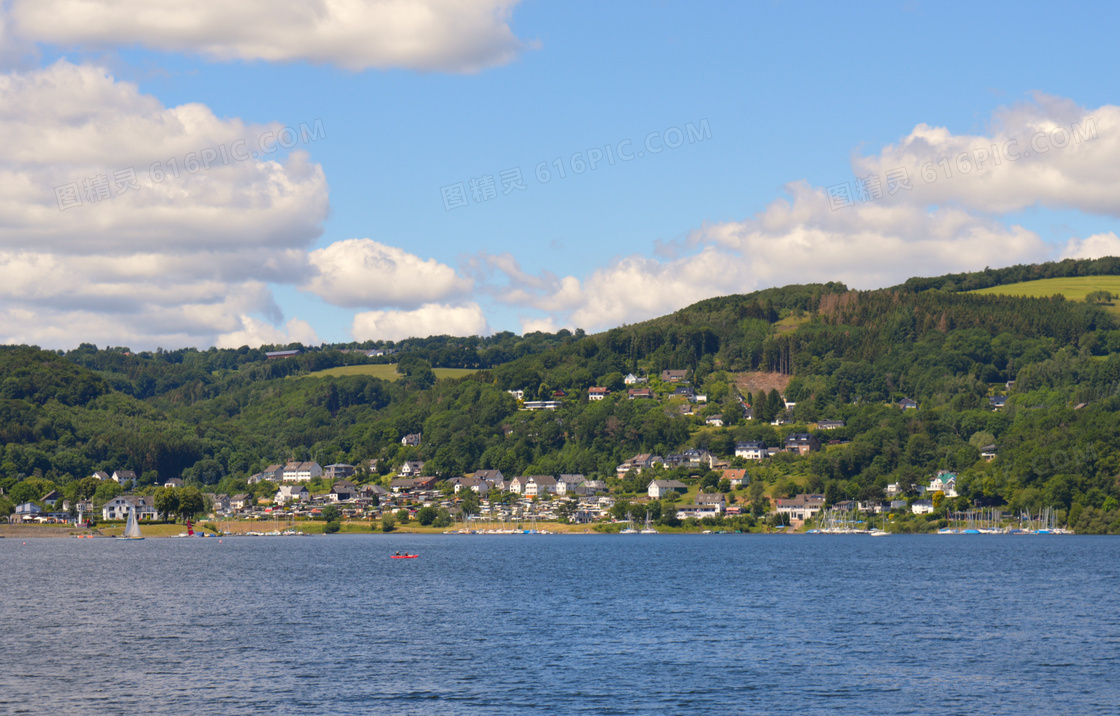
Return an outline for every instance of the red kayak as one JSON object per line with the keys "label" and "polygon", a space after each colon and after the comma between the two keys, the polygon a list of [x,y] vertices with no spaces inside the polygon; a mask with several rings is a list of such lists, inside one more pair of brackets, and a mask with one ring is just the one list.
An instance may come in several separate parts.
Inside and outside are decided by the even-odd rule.
{"label": "red kayak", "polygon": [[418,555],[394,555],[390,557],[393,559],[413,559],[418,558]]}

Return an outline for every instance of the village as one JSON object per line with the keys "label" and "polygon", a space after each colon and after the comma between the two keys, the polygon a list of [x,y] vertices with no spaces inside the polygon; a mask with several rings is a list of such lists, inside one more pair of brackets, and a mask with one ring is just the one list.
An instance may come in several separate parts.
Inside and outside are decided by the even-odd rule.
{"label": "village", "polygon": [[[819,420],[803,431],[787,432],[777,446],[758,440],[735,441],[733,453],[721,456],[701,447],[664,455],[639,453],[619,463],[611,480],[575,474],[505,476],[500,470],[484,469],[458,476],[431,475],[424,460],[405,460],[386,471],[378,458],[357,465],[295,460],[273,464],[241,481],[247,491],[230,494],[203,491],[175,476],[155,485],[140,486],[133,470],[97,471],[90,477],[101,483],[120,486],[112,498],[69,500],[57,490],[18,504],[7,521],[18,524],[113,524],[125,521],[131,512],[142,524],[186,517],[221,522],[224,531],[259,532],[249,526],[271,522],[276,533],[281,522],[294,534],[297,524],[327,523],[327,532],[358,524],[390,531],[410,525],[466,532],[479,531],[510,532],[545,524],[583,526],[602,531],[634,531],[634,524],[680,531],[790,531],[870,524],[875,516],[906,515],[938,522],[931,528],[949,529],[948,500],[958,497],[955,474],[942,469],[925,484],[888,484],[880,500],[827,500],[825,494],[776,492],[774,487],[752,482],[751,465],[762,465],[779,455],[802,457],[848,442],[824,437],[846,426],[842,420]],[[689,386],[688,370],[664,370],[651,382],[647,376],[626,375],[627,400],[662,399],[688,415],[707,398]],[[558,389],[547,400],[525,400],[524,390],[510,391],[522,411],[557,410],[569,395]],[[769,423],[779,427],[791,423],[794,405],[775,393],[781,409]],[[707,411],[701,419],[706,428],[722,428],[724,416]],[[401,436],[401,447],[419,449],[423,443],[422,433]],[[603,386],[586,390],[587,401],[603,400],[612,392]],[[739,406],[746,421],[756,418],[754,409],[739,397]],[[904,412],[917,409],[917,402],[905,397],[894,405]],[[997,457],[994,444],[980,452],[986,462]],[[991,410],[1004,408],[1003,396],[991,400]],[[184,498],[189,488],[197,493],[197,503]],[[817,517],[827,509],[827,519]]]}

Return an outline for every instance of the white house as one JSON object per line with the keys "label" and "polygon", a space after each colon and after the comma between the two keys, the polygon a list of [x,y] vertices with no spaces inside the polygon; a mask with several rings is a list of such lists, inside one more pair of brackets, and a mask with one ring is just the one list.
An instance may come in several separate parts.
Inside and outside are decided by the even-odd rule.
{"label": "white house", "polygon": [[823,508],[825,500],[823,495],[813,494],[800,494],[793,498],[784,498],[776,500],[776,513],[787,515],[792,519],[806,520],[812,518]]}
{"label": "white house", "polygon": [[465,477],[456,481],[454,485],[454,492],[458,493],[464,488],[472,491],[480,495],[487,495],[490,489],[490,483],[483,479],[476,477]]}
{"label": "white house", "polygon": [[32,520],[39,515],[42,511],[39,506],[31,502],[26,502],[16,506],[15,511],[15,519],[18,521],[28,521]]}
{"label": "white house", "polygon": [[705,424],[709,426],[722,427],[724,423],[722,414],[718,414],[710,416],[706,419]]}
{"label": "white house", "polygon": [[646,380],[630,372],[624,379],[624,385],[632,385],[640,383]]}
{"label": "white house", "polygon": [[546,492],[556,493],[557,480],[551,476],[530,476],[524,487],[524,495],[527,497],[535,497],[543,494]]}
{"label": "white house", "polygon": [[400,477],[416,477],[420,475],[423,469],[425,463],[421,461],[406,461],[401,467],[398,473]]}
{"label": "white house", "polygon": [[767,456],[767,451],[763,441],[743,441],[736,443],[734,456],[752,460],[761,460]]}
{"label": "white house", "polygon": [[135,510],[137,520],[154,519],[158,516],[154,506],[154,498],[147,496],[122,495],[112,499],[104,504],[102,508],[102,516],[104,520],[122,520],[127,519],[129,512]]}
{"label": "white house", "polygon": [[956,474],[944,470],[938,472],[927,488],[927,492],[942,492],[947,497],[957,497],[958,495],[955,489],[956,479]]}
{"label": "white house", "polygon": [[521,401],[524,399],[524,390],[517,389],[519,390],[507,390],[506,392],[513,396],[516,400]]}
{"label": "white house", "polygon": [[916,515],[928,514],[932,513],[934,509],[932,500],[915,500],[911,505],[911,512]]}
{"label": "white house", "polygon": [[240,510],[251,509],[255,502],[253,495],[249,493],[238,493],[229,498],[229,508],[231,509]]}
{"label": "white house", "polygon": [[648,487],[647,493],[650,499],[659,500],[671,493],[675,492],[680,493],[687,491],[687,485],[677,480],[652,480]]}
{"label": "white house", "polygon": [[293,462],[286,463],[283,470],[282,479],[286,482],[307,482],[322,476],[323,472],[322,467],[315,461]]}
{"label": "white house", "polygon": [[727,479],[730,485],[733,489],[741,487],[745,484],[749,484],[750,480],[745,469],[725,469],[722,473],[722,479]]}
{"label": "white house", "polygon": [[182,479],[173,477],[166,480],[163,486],[166,488],[179,488],[183,487],[184,483]]}
{"label": "white house", "polygon": [[137,476],[135,472],[131,470],[116,470],[112,475],[112,480],[122,485],[128,484],[135,488],[137,481]]}
{"label": "white house", "polygon": [[293,501],[298,502],[304,502],[309,499],[310,494],[306,487],[302,485],[281,485],[278,490],[273,500],[277,504],[283,505]]}
{"label": "white house", "polygon": [[649,454],[639,454],[625,461],[616,468],[616,473],[620,478],[632,469],[639,474],[645,469],[651,468],[657,464],[663,464],[664,460],[660,456],[656,456]]}
{"label": "white house", "polygon": [[695,497],[694,501],[697,506],[715,506],[721,514],[725,510],[726,504],[725,496],[721,493],[698,493]]}
{"label": "white house", "polygon": [[592,387],[588,389],[588,397],[589,401],[599,401],[604,399],[611,391],[605,387]]}
{"label": "white house", "polygon": [[586,483],[586,478],[580,474],[562,474],[557,478],[556,485],[556,493],[559,495],[566,495],[570,493],[579,495],[587,493],[586,489],[580,489]]}
{"label": "white house", "polygon": [[714,504],[706,504],[700,505],[695,504],[691,505],[682,505],[678,507],[677,518],[681,519],[711,517],[719,516],[720,510],[718,506]]}

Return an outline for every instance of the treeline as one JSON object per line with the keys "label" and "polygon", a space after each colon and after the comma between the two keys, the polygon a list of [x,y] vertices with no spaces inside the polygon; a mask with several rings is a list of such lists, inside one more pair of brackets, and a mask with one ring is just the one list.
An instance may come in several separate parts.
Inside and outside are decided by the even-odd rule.
{"label": "treeline", "polygon": [[1120,275],[1120,257],[1102,257],[1097,259],[1068,259],[1057,262],[1048,262],[1039,264],[1019,265],[997,269],[986,268],[982,271],[951,274],[938,277],[922,278],[912,278],[895,288],[909,292],[922,292],[936,290],[951,292],[967,292],[997,286],[1049,278],[1064,278],[1084,276]]}

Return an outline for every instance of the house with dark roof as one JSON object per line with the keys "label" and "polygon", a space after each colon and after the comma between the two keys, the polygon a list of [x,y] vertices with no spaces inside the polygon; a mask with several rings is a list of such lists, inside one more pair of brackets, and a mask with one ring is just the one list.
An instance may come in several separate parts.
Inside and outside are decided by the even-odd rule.
{"label": "house with dark roof", "polygon": [[424,467],[425,463],[422,461],[406,461],[401,467],[398,473],[400,477],[416,477],[420,475]]}
{"label": "house with dark roof", "polygon": [[814,436],[808,433],[795,433],[788,436],[784,441],[785,451],[804,455],[810,452],[820,450],[820,443]]}
{"label": "house with dark roof", "polygon": [[687,370],[673,370],[663,370],[661,374],[661,381],[667,383],[676,383],[684,381],[687,376]]}
{"label": "house with dark roof", "polygon": [[137,482],[137,476],[135,472],[131,470],[116,470],[112,475],[112,480],[122,485],[129,484],[133,487],[135,487]]}
{"label": "house with dark roof", "polygon": [[562,474],[557,477],[556,484],[556,492],[558,495],[577,494],[586,494],[586,491],[581,490],[581,486],[586,482],[585,476],[581,474]]}
{"label": "house with dark roof", "polygon": [[825,502],[824,495],[816,494],[799,494],[792,498],[780,498],[776,500],[775,512],[786,515],[791,519],[805,520],[813,518],[823,507]]}
{"label": "house with dark roof", "polygon": [[652,480],[648,487],[647,492],[650,499],[658,500],[672,493],[683,494],[688,491],[688,486],[677,480]]}
{"label": "house with dark roof", "polygon": [[912,410],[918,408],[918,403],[912,399],[908,398],[904,398],[897,403],[902,410]]}
{"label": "house with dark roof", "polygon": [[695,496],[694,503],[697,505],[715,505],[721,513],[726,509],[726,497],[721,493],[699,493]]}
{"label": "house with dark roof", "polygon": [[752,460],[761,460],[767,456],[766,445],[761,441],[756,440],[754,441],[741,441],[736,443],[734,456]]}
{"label": "house with dark roof", "polygon": [[353,476],[356,471],[356,466],[347,464],[337,463],[329,465],[324,468],[324,474],[327,479],[333,481],[340,480],[344,480]]}

